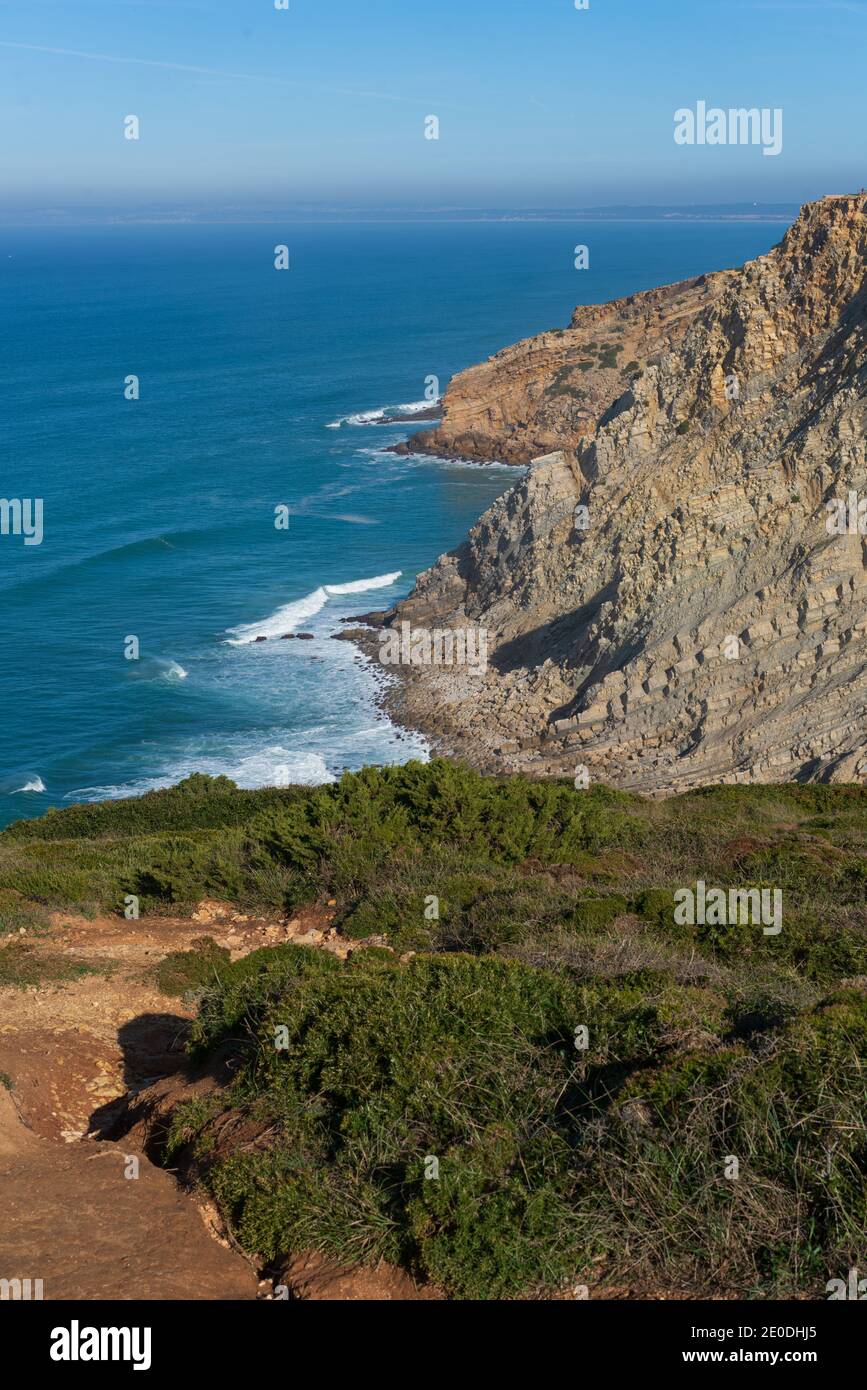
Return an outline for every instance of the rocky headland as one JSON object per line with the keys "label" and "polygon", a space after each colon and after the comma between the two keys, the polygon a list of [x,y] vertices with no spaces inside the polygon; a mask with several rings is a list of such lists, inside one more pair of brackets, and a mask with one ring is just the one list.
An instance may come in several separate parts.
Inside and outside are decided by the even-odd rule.
{"label": "rocky headland", "polygon": [[865,445],[867,196],[832,196],[806,206],[777,248],[744,266],[574,311],[571,327],[525,341],[456,376],[445,394],[441,426],[412,437],[411,450],[528,464],[527,474],[483,515],[463,544],[419,577],[413,594],[380,620],[388,627],[485,630],[490,654],[485,671],[438,664],[391,667],[401,680],[388,698],[398,719],[431,735],[438,747],[482,768],[547,776],[587,768],[591,778],[660,795],[711,782],[864,781],[867,771],[867,476]]}

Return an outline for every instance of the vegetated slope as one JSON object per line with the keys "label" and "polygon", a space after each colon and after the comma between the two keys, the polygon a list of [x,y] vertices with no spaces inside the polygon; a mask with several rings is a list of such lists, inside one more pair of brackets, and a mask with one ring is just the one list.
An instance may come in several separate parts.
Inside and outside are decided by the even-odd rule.
{"label": "vegetated slope", "polygon": [[[243,1247],[274,1262],[311,1247],[348,1261],[394,1260],[458,1297],[518,1297],[623,1282],[712,1293],[825,1295],[825,1284],[859,1262],[867,1229],[864,1056],[867,1045],[867,789],[819,786],[716,788],[657,802],[599,787],[582,793],[568,783],[489,778],[439,761],[347,775],[337,786],[255,796],[202,777],[151,798],[140,820],[127,805],[58,813],[0,834],[2,902],[22,892],[49,908],[102,864],[101,888],[118,908],[129,890],[157,909],[228,893],[243,905],[333,902],[336,923],[358,946],[347,961],[294,944],[256,952],[232,964],[212,951],[193,1037],[197,1062],[237,1051],[233,1083],[175,1110],[169,1130],[169,1158],[213,1194]],[[679,923],[673,894],[702,880],[711,886],[781,890],[782,931],[766,936],[759,924]],[[173,829],[159,832],[162,806]]]}
{"label": "vegetated slope", "polygon": [[411,447],[533,463],[528,476],[486,512],[461,548],[437,561],[386,623],[486,629],[492,655],[486,674],[439,666],[411,668],[394,704],[404,721],[440,737],[442,747],[485,769],[557,774],[579,763],[610,784],[662,794],[710,782],[857,781],[867,775],[867,311],[867,197],[831,197],[806,206],[779,246],[746,266],[575,312],[572,329],[523,342],[451,382],[440,429],[410,440]]}

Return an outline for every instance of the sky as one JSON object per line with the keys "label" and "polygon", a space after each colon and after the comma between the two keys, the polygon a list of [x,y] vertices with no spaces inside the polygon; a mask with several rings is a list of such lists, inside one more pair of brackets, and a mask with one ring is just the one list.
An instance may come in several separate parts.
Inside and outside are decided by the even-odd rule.
{"label": "sky", "polygon": [[[612,204],[794,203],[867,185],[867,0],[592,0],[581,10],[573,0],[288,0],[288,10],[275,7],[284,0],[0,0],[0,220],[137,217],[161,211],[255,220],[272,209],[570,209]],[[699,103],[783,110],[783,152],[767,157],[758,145],[676,145],[674,113]],[[125,139],[124,120],[138,117],[139,140]],[[424,138],[429,115],[439,120],[439,139]]]}

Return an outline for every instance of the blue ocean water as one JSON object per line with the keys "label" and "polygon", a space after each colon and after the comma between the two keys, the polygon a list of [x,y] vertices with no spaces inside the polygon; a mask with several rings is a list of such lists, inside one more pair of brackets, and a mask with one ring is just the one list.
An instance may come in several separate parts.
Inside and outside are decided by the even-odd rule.
{"label": "blue ocean water", "polygon": [[[431,375],[445,385],[454,372],[525,336],[568,323],[573,304],[595,302],[751,259],[781,239],[780,223],[500,223],[0,229],[0,418],[3,498],[43,499],[43,543],[25,546],[22,535],[0,535],[0,729],[0,824],[76,800],[129,794],[172,783],[193,770],[228,774],[244,786],[330,779],[346,767],[405,759],[425,751],[422,741],[394,729],[376,707],[374,677],[349,644],[329,640],[341,617],[388,605],[411,588],[415,574],[460,540],[483,509],[516,478],[515,470],[477,468],[382,452],[413,426],[345,424],[352,415],[422,400]],[[315,642],[250,640],[257,632],[314,631]],[[590,246],[591,270],[574,270],[573,246]],[[289,246],[290,270],[274,270],[275,245]],[[140,379],[140,399],[124,399],[125,378]],[[274,527],[278,506],[290,509],[287,529]],[[130,636],[139,639],[139,660],[126,660]]]}

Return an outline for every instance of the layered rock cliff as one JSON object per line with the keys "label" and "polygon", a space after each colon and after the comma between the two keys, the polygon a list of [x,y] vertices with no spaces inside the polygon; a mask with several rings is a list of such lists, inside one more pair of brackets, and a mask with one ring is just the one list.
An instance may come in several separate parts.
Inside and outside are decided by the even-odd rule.
{"label": "layered rock cliff", "polygon": [[615,785],[661,793],[711,781],[864,780],[867,775],[867,471],[865,463],[865,396],[867,392],[867,196],[827,198],[805,207],[779,246],[746,266],[574,312],[572,328],[523,342],[456,377],[446,393],[441,427],[421,437],[421,446],[480,460],[498,458],[530,463],[528,474],[483,516],[463,545],[420,577],[412,595],[385,621],[420,628],[482,628],[488,633],[488,671],[440,665],[405,668],[396,706],[403,720],[437,735],[442,746],[482,766],[552,774],[579,766]]}

